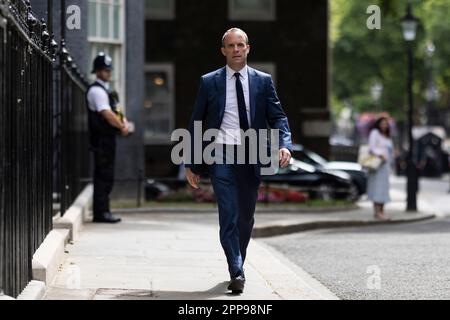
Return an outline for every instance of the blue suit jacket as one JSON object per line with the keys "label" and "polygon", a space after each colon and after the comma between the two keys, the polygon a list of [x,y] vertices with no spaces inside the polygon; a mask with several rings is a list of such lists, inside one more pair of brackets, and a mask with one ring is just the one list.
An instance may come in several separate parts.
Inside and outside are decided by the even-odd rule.
{"label": "blue suit jacket", "polygon": [[[251,128],[258,130],[271,128],[280,130],[280,148],[285,148],[292,150],[291,132],[289,126],[287,117],[278,98],[272,78],[270,75],[264,73],[248,67],[249,79],[249,86],[251,117]],[[220,130],[225,111],[226,99],[226,66],[218,70],[201,77],[199,90],[190,123],[189,130],[193,140],[194,134],[194,121],[202,121],[204,130],[213,129]],[[197,174],[201,174],[205,170],[205,166],[198,164],[190,164],[185,166]],[[194,142],[192,140],[192,158],[193,158]]]}

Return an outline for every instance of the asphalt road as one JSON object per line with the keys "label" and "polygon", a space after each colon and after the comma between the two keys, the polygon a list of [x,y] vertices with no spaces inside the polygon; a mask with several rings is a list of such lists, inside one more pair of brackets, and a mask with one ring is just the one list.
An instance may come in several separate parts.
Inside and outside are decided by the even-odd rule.
{"label": "asphalt road", "polygon": [[315,231],[265,240],[266,243],[274,247],[322,283],[341,299],[355,300],[402,299],[450,299],[450,218],[428,222],[404,225]]}
{"label": "asphalt road", "polygon": [[[341,299],[351,300],[406,299],[450,299],[450,219],[448,215],[450,211],[450,197],[447,193],[449,183],[428,180],[423,182],[421,196],[440,211],[441,218],[426,222],[410,224],[314,231],[264,240],[267,244],[271,245],[322,283]],[[401,181],[395,188],[403,188]]]}

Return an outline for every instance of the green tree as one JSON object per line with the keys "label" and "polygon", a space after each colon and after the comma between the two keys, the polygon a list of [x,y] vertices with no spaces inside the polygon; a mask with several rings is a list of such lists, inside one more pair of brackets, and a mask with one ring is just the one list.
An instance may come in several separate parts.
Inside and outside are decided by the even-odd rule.
{"label": "green tree", "polygon": [[[406,10],[406,1],[392,0],[331,0],[331,44],[333,52],[333,99],[336,103],[335,107],[339,108],[347,100],[357,112],[376,110],[390,112],[397,120],[404,120],[406,107],[406,86],[407,74],[406,45],[402,33],[401,22]],[[443,97],[439,103],[441,107],[449,107],[448,99],[450,72],[449,64],[450,44],[447,39],[450,32],[450,1],[444,0],[418,0],[413,2],[414,14],[421,19],[417,41],[413,42],[415,58],[414,92],[416,105],[423,104],[424,86],[426,79],[425,60],[426,56],[425,51],[426,42],[432,40],[437,48],[434,71]],[[366,12],[367,7],[375,3],[380,6],[382,14],[382,30],[369,30],[365,24],[369,16]],[[384,88],[380,106],[376,106],[371,96],[371,87],[376,82],[382,83]]]}

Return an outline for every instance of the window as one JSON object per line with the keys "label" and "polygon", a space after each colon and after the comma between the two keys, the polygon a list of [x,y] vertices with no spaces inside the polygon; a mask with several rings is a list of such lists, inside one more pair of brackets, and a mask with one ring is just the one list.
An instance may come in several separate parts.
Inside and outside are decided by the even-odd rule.
{"label": "window", "polygon": [[145,13],[147,19],[160,20],[171,20],[175,18],[175,0],[145,0]]}
{"label": "window", "polygon": [[229,20],[239,20],[262,21],[272,21],[276,19],[276,0],[229,0]]}
{"label": "window", "polygon": [[169,145],[171,142],[171,135],[175,128],[174,97],[175,97],[174,78],[174,66],[171,64],[151,64],[146,66],[145,71],[145,91],[144,114],[144,138],[145,144],[156,144]]}
{"label": "window", "polygon": [[[111,82],[111,88],[118,92],[121,101],[125,101],[125,88],[124,84],[125,72],[124,35],[125,31],[125,13],[124,0],[89,0],[88,19],[88,40],[90,44],[90,60],[88,68],[89,74],[92,67],[92,61],[98,53],[103,52],[111,56],[113,60],[114,69],[113,74],[113,78]],[[96,77],[93,75],[92,80]]]}

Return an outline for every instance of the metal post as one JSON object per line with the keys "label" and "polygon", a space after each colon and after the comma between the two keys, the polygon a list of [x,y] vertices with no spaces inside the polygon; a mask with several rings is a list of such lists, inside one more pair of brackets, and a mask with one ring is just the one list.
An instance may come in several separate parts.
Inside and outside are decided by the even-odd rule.
{"label": "metal post", "polygon": [[408,155],[407,180],[407,212],[417,212],[417,191],[418,183],[417,170],[414,159],[414,147],[413,130],[414,122],[413,117],[414,113],[413,88],[413,55],[412,44],[408,44],[408,111],[408,132],[409,150]]}
{"label": "metal post", "polygon": [[138,173],[139,176],[138,177],[137,195],[137,206],[139,209],[142,205],[142,195],[143,179],[144,181],[143,175],[143,171],[141,168]]}
{"label": "metal post", "polygon": [[54,32],[53,15],[53,0],[47,0],[47,18],[49,34],[52,35]]}
{"label": "metal post", "polygon": [[61,34],[61,39],[64,40],[66,39],[66,2],[65,0],[61,0],[61,20],[60,24]]}

